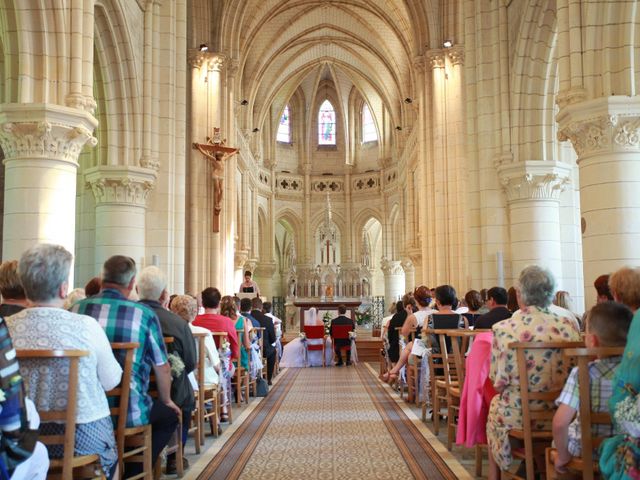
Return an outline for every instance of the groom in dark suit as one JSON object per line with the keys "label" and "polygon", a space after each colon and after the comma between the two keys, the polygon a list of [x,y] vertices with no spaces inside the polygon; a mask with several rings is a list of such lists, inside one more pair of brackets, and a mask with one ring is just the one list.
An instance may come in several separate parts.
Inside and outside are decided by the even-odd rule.
{"label": "groom in dark suit", "polygon": [[[338,358],[337,366],[342,366],[343,364],[341,349],[350,346],[351,339],[333,339],[335,325],[350,325],[353,332],[355,329],[355,325],[354,321],[346,316],[346,305],[339,305],[338,310],[339,316],[332,320],[330,327],[330,335],[334,343],[334,350]],[[350,359],[351,354],[350,349],[346,351],[346,366],[352,365]]]}
{"label": "groom in dark suit", "polygon": [[266,316],[262,311],[263,306],[262,301],[259,297],[254,297],[251,302],[252,309],[250,313],[251,317],[258,321],[261,327],[265,328],[263,339],[263,352],[267,362],[267,379],[268,385],[272,385],[272,378],[275,366],[276,352],[275,348],[276,336],[273,321],[270,317]]}

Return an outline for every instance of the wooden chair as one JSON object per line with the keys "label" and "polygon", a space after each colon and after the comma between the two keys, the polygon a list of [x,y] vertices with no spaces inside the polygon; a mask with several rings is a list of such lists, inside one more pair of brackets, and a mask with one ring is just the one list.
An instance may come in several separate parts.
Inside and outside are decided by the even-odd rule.
{"label": "wooden chair", "polygon": [[[611,426],[611,415],[607,412],[599,412],[592,410],[591,402],[589,362],[597,357],[601,358],[624,355],[624,347],[600,347],[598,348],[582,348],[568,349],[564,351],[564,356],[576,358],[578,366],[578,378],[580,402],[579,414],[580,418],[582,457],[573,457],[567,465],[567,469],[581,474],[584,480],[593,480],[599,470],[599,462],[594,459],[593,453],[606,437],[593,435],[592,426],[601,425]],[[547,448],[545,453],[546,467],[546,475],[548,480],[554,480],[558,478],[554,465],[558,451],[554,448]]]}
{"label": "wooden chair", "polygon": [[[233,423],[233,419],[232,404],[229,390],[225,396],[225,390],[227,387],[221,382],[227,382],[227,379],[223,377],[221,371],[220,382],[220,387],[218,391],[218,419],[220,420],[223,414],[223,410],[225,407],[227,411],[226,414],[230,425]],[[212,332],[212,336],[216,345],[219,349],[222,344],[227,341],[228,336],[227,332]],[[208,402],[205,398],[205,404]],[[205,420],[207,417],[205,413]]]}
{"label": "wooden chair", "polygon": [[197,403],[197,428],[194,429],[197,440],[196,445],[196,453],[200,454],[200,446],[205,444],[205,422],[210,423],[211,434],[218,437],[218,423],[219,419],[218,415],[219,407],[219,392],[218,385],[205,383],[206,347],[205,348],[206,333],[195,333],[194,336],[198,346],[198,364],[195,374],[198,386]]}
{"label": "wooden chair", "polygon": [[[249,373],[246,369],[242,367],[240,359],[238,359],[234,377],[231,384],[235,385],[236,393],[236,404],[240,405],[242,401],[242,393],[245,392],[245,402],[248,406],[250,400],[249,397],[250,390],[249,389],[250,381],[249,377]],[[239,334],[244,334],[244,330],[236,330],[239,339],[241,338]]]}
{"label": "wooden chair", "polygon": [[[325,367],[326,365],[326,354],[325,356],[326,342],[324,325],[304,325],[304,333],[306,334],[307,340],[306,345],[307,351],[322,351],[322,366]],[[309,343],[309,340],[316,340],[321,338],[322,343],[317,345]]]}
{"label": "wooden chair", "polygon": [[[558,378],[558,383],[555,388],[544,391],[532,391],[528,379],[528,373],[526,357],[527,352],[538,350],[551,350],[553,355],[562,355],[563,350],[573,348],[579,348],[585,345],[581,342],[518,342],[509,344],[507,347],[516,351],[516,360],[520,382],[520,390],[521,402],[523,406],[530,406],[530,402],[536,401],[549,403],[547,408],[534,410],[530,408],[522,408],[522,429],[512,429],[509,433],[509,437],[524,443],[524,449],[512,449],[513,458],[523,460],[526,467],[526,480],[535,480],[535,456],[544,456],[545,448],[549,446],[552,440],[551,421],[556,410],[554,402],[560,394],[569,373],[567,369],[563,378]],[[507,471],[502,471],[502,478],[510,479],[522,479],[518,475]],[[549,424],[548,428],[533,428],[534,424],[544,422]]]}
{"label": "wooden chair", "polygon": [[[95,467],[94,474],[90,474],[91,478],[105,478],[102,474],[96,472],[100,469],[98,454],[77,456],[74,454],[75,446],[78,379],[80,359],[89,355],[90,351],[80,350],[15,350],[20,363],[20,368],[24,373],[25,388],[29,391],[30,371],[39,371],[40,368],[45,367],[62,371],[64,364],[68,364],[68,384],[66,405],[60,408],[46,411],[40,410],[39,414],[42,422],[62,422],[66,425],[64,435],[40,435],[38,439],[48,446],[63,446],[63,459],[51,459],[47,479],[59,478],[65,480],[70,480],[74,478],[74,470],[82,468],[91,470]],[[39,403],[34,399],[35,405]],[[52,403],[51,407],[56,407]]]}
{"label": "wooden chair", "polygon": [[[335,345],[335,340],[350,340],[350,333],[353,328],[351,325],[334,325],[332,328],[333,333],[332,336],[333,345]],[[340,346],[340,350],[351,351],[351,346],[350,342],[347,346],[341,347]]]}
{"label": "wooden chair", "polygon": [[147,480],[151,479],[153,474],[152,457],[152,448],[151,425],[126,428],[134,354],[135,349],[139,347],[139,343],[111,343],[111,347],[114,352],[123,352],[117,357],[124,358],[122,362],[123,372],[121,384],[117,387],[105,393],[109,399],[111,416],[115,421],[115,430],[118,453],[120,475],[124,478],[125,464],[142,463],[142,473],[128,478],[133,479],[143,478]]}
{"label": "wooden chair", "polygon": [[[451,407],[449,411],[447,422],[448,435],[447,442],[447,449],[451,450],[457,432],[459,412],[459,407],[465,382],[466,367],[465,356],[474,337],[479,334],[485,332],[491,332],[491,330],[471,330],[457,329],[455,330],[449,330],[448,334],[452,339],[457,340],[451,342],[458,380],[458,387],[454,387],[449,391],[450,395],[449,399]],[[475,447],[475,472],[478,477],[482,476],[482,450],[487,447],[486,444],[477,444]],[[451,414],[455,411],[455,415]]]}
{"label": "wooden chair", "polygon": [[[440,347],[440,341],[438,335],[449,330],[435,330],[422,328],[423,337],[426,341],[427,347],[433,349],[429,357],[430,389],[430,398],[432,409],[432,419],[435,435],[439,434],[441,416],[445,418],[447,410],[448,386],[453,386],[454,382],[449,376],[449,370],[444,368],[446,363],[448,369],[450,360],[447,354],[447,349]],[[422,419],[426,420],[426,413],[427,405],[425,401],[422,408]],[[434,340],[440,348],[439,354],[435,348],[436,344]],[[457,378],[455,384],[457,387]]]}

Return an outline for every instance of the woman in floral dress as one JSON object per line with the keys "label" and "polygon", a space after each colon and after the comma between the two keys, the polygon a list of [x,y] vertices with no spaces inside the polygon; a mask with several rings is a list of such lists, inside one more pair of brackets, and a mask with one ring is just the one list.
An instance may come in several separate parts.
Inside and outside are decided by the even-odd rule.
{"label": "woman in floral dress", "polygon": [[[539,342],[580,341],[580,334],[573,320],[554,313],[549,309],[555,290],[555,282],[551,272],[536,266],[529,266],[521,272],[517,291],[520,308],[511,318],[500,322],[492,326],[494,335],[492,348],[490,377],[498,394],[493,399],[490,406],[487,424],[487,436],[489,448],[489,479],[500,479],[500,470],[508,470],[512,463],[511,446],[508,435],[510,430],[522,428],[520,389],[520,381],[517,369],[516,351],[508,348],[509,343],[520,342]],[[562,356],[551,351],[542,350],[528,354],[529,383],[536,392],[559,388],[564,384],[568,367],[563,362]],[[547,408],[543,402],[539,408]]]}

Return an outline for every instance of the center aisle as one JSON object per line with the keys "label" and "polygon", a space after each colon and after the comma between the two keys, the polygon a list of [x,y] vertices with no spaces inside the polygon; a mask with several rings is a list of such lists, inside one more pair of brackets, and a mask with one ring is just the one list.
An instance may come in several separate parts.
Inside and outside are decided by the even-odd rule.
{"label": "center aisle", "polygon": [[198,480],[211,479],[283,480],[292,479],[387,479],[391,478],[446,479],[466,477],[466,471],[454,460],[444,461],[402,409],[365,365],[352,367],[290,369],[285,371],[266,399],[254,410],[199,476]]}

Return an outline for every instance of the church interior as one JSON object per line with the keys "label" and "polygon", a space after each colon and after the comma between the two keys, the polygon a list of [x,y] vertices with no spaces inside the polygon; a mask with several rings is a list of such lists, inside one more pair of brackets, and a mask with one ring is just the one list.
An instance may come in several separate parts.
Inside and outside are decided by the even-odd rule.
{"label": "church interior", "polygon": [[[450,443],[460,423],[465,357],[457,358],[450,340],[428,344],[424,330],[441,331],[416,311],[457,314],[489,311],[487,289],[516,287],[522,317],[536,304],[533,291],[548,281],[550,293],[563,292],[579,331],[567,333],[554,351],[584,349],[615,346],[591,340],[583,318],[610,314],[591,310],[602,298],[597,279],[609,273],[610,298],[635,312],[640,306],[640,125],[639,8],[635,0],[0,0],[0,241],[3,262],[20,261],[27,250],[41,244],[59,245],[72,255],[65,289],[83,288],[96,277],[107,283],[105,261],[118,255],[132,259],[137,273],[156,271],[164,293],[197,297],[199,314],[217,312],[220,296],[257,297],[272,305],[278,333],[276,358],[282,360],[282,348],[299,348],[300,365],[276,367],[270,394],[258,399],[258,384],[246,368],[247,394],[234,376],[236,420],[209,435],[202,387],[195,396],[197,430],[177,452],[188,459],[185,478],[503,478],[554,475],[554,457],[510,466],[511,456],[492,455],[499,436],[494,430],[475,442]],[[358,323],[348,341],[359,348],[358,362],[346,369],[331,368],[335,343],[326,320],[341,315],[346,304],[347,316]],[[325,330],[321,366],[306,369],[314,346],[306,327],[312,310]],[[416,335],[416,325],[430,353],[417,356],[414,341],[389,357],[389,344]],[[496,329],[487,344],[486,372],[498,387],[500,373],[488,357],[499,342]],[[473,334],[452,334],[457,350],[486,333],[481,327]],[[256,319],[261,356],[267,359],[268,334]],[[220,420],[227,392],[221,385],[213,402]],[[518,419],[526,452],[534,435]],[[405,308],[418,324],[393,323]],[[209,286],[219,290],[217,301],[202,300]],[[454,303],[448,303],[440,286],[453,286]],[[483,292],[477,309],[464,294]],[[634,478],[614,475],[601,464],[603,478]],[[420,286],[427,287],[429,302],[421,304]],[[631,457],[640,471],[640,448]],[[243,291],[244,281],[260,289]],[[17,320],[7,323],[12,337]],[[598,459],[585,454],[585,465]]]}

